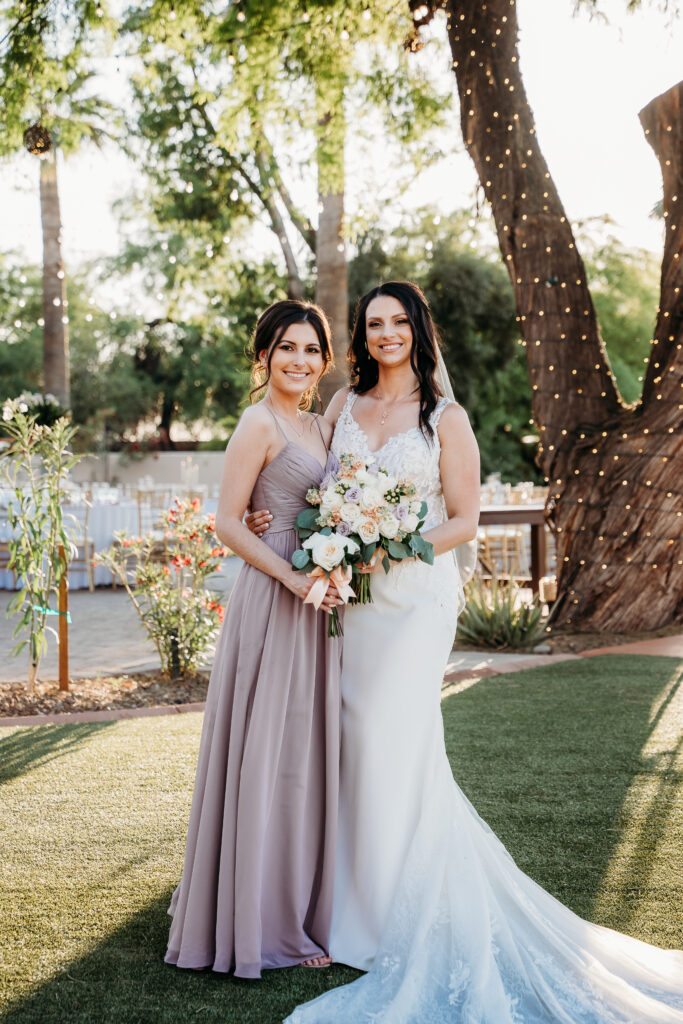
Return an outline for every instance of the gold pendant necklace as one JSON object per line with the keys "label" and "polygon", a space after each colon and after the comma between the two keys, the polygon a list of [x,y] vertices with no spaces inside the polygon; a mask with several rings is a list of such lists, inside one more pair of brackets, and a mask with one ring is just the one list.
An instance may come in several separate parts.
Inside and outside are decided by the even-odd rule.
{"label": "gold pendant necklace", "polygon": [[[392,405],[387,405],[380,417],[380,424],[382,427],[385,423]],[[419,390],[419,385],[407,394],[395,400],[394,405],[406,399]],[[384,401],[383,396],[376,396],[380,401]]]}

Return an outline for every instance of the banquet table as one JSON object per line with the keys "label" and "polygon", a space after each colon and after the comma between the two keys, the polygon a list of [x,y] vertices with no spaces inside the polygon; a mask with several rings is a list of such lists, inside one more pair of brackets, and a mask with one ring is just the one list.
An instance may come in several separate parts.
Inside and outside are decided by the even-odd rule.
{"label": "banquet table", "polygon": [[[136,534],[138,526],[138,510],[136,502],[121,502],[114,504],[93,504],[89,510],[88,525],[88,534],[93,543],[96,552],[111,545],[116,531],[125,531],[130,534]],[[80,525],[80,533],[85,520],[86,504],[63,505],[63,511],[67,532],[79,533],[79,528],[71,517],[75,517]],[[88,578],[85,568],[69,570],[69,589],[84,589],[88,587]],[[112,574],[102,566],[96,566],[94,572],[95,585],[112,585]],[[3,569],[0,573],[0,589],[13,589],[12,572]]]}
{"label": "banquet table", "polygon": [[[121,531],[133,536],[138,534],[138,506],[136,501],[123,500],[113,503],[99,503],[95,501],[89,509],[88,524],[88,536],[93,541],[95,552],[109,547],[113,542],[115,533]],[[83,503],[63,504],[63,512],[68,532],[82,533],[82,525],[85,521],[86,505]],[[69,570],[69,590],[84,589],[88,587],[87,571],[83,568]],[[105,567],[97,565],[94,570],[94,585],[112,585],[112,575]],[[13,575],[10,571],[2,569],[0,573],[0,589],[13,590]],[[208,499],[202,506],[202,513],[215,512],[217,501]],[[8,527],[6,516],[3,523],[2,511],[0,509],[0,536],[6,537]],[[80,525],[80,530],[73,518],[67,517],[74,517]]]}
{"label": "banquet table", "polygon": [[520,505],[490,505],[480,508],[479,526],[504,526],[526,524],[530,526],[530,567],[531,587],[533,594],[539,594],[539,581],[547,573],[547,549],[545,531],[545,507],[543,503],[531,503]]}

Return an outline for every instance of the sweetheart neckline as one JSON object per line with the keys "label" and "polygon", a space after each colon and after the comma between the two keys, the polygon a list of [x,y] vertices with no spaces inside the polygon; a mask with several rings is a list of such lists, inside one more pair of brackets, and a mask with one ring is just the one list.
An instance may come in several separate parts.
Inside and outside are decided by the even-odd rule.
{"label": "sweetheart neckline", "polygon": [[317,464],[323,474],[324,474],[327,468],[332,453],[328,448],[326,461],[324,466],[315,455],[296,442],[286,439],[285,444],[264,468],[262,471],[263,472],[273,465],[278,458],[286,451],[288,447],[292,446],[307,455]]}
{"label": "sweetheart neckline", "polygon": [[416,426],[392,435],[376,450],[370,449],[369,444],[369,438],[366,432],[357,421],[353,415],[350,408],[346,412],[351,421],[364,437],[368,452],[372,455],[376,455],[389,445],[389,443],[395,439],[409,434],[415,431],[420,431],[420,427]]}

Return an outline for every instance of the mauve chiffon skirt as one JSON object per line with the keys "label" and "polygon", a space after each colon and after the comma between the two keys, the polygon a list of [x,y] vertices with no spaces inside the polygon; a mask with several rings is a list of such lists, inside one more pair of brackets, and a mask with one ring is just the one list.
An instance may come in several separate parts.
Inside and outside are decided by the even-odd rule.
{"label": "mauve chiffon skirt", "polygon": [[[327,637],[327,615],[304,603],[275,580],[245,563],[230,597],[218,643],[208,691],[182,877],[168,911],[173,917],[165,961],[180,967],[212,969],[257,979],[262,969],[293,965],[328,951],[332,906],[339,775],[341,641]],[[267,536],[267,544],[288,560],[298,541],[291,529]]]}

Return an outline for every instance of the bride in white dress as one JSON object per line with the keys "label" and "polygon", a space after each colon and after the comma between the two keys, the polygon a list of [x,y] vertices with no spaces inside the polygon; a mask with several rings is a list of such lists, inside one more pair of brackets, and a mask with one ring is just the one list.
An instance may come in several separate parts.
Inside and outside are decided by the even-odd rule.
{"label": "bride in white dress", "polygon": [[[675,1024],[683,1024],[683,952],[661,950],[579,918],[522,872],[455,783],[446,754],[440,706],[442,678],[451,649],[463,590],[453,549],[474,536],[478,514],[478,458],[464,410],[433,392],[439,345],[424,297],[414,285],[388,282],[361,299],[352,345],[356,371],[354,389],[334,397],[327,414],[336,424],[332,449],[374,458],[394,475],[412,478],[430,507],[424,533],[435,545],[435,564],[403,563],[372,575],[373,603],[346,609],[344,628],[340,802],[335,889],[330,951],[333,959],[367,971],[366,975],[295,1009],[285,1024]],[[433,406],[424,425],[425,400]]]}

